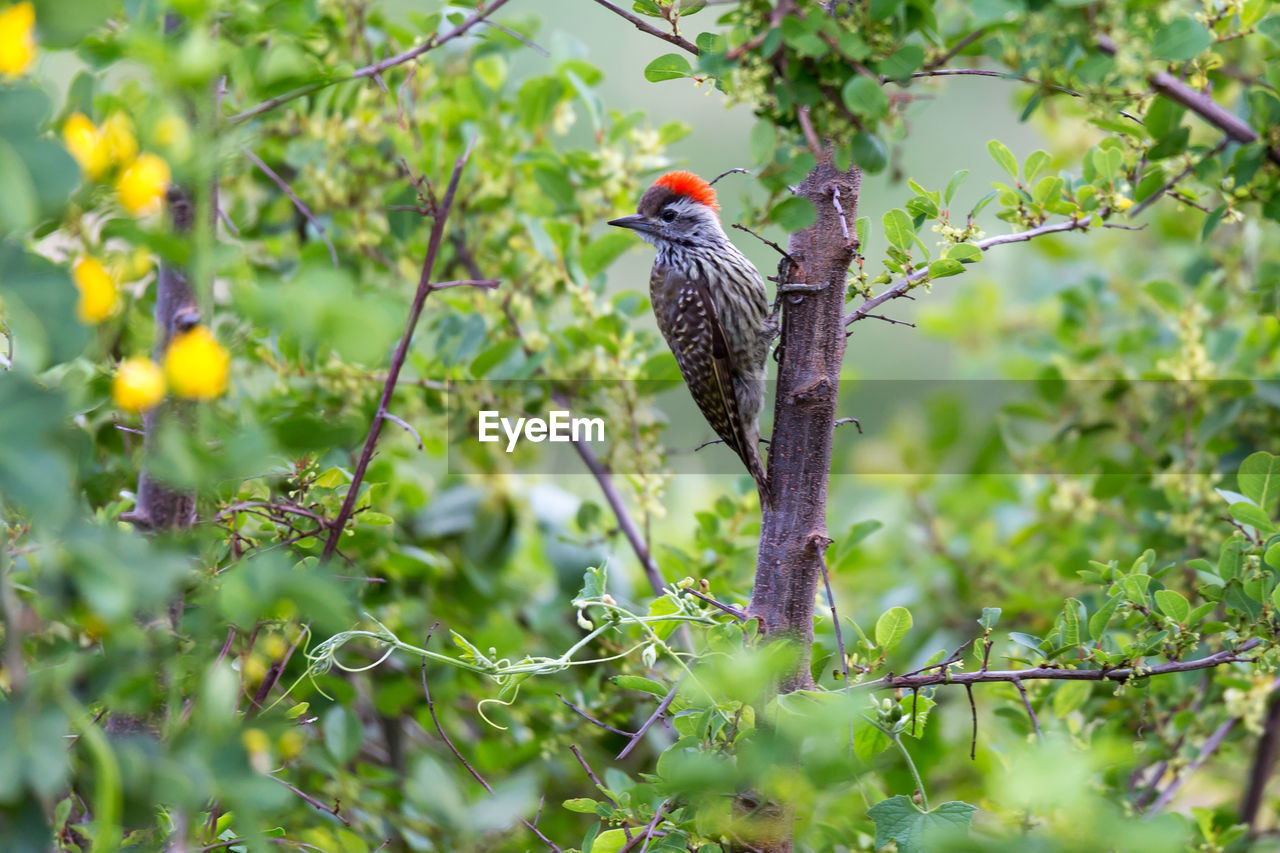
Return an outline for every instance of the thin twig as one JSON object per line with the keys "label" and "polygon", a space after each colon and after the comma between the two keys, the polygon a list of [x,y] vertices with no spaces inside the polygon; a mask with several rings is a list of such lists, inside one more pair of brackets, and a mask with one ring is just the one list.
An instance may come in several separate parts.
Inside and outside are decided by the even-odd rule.
{"label": "thin twig", "polygon": [[745,611],[733,606],[725,604],[711,597],[689,587],[684,587],[679,591],[683,594],[692,595],[702,601],[726,613],[734,618],[738,621],[746,621],[747,617]]}
{"label": "thin twig", "polygon": [[589,714],[585,711],[563,697],[562,695],[557,693],[556,695],[559,700],[576,714],[596,726],[627,738],[631,738],[633,733],[621,730],[611,726],[597,719]]}
{"label": "thin twig", "polygon": [[[467,760],[456,747],[443,728],[435,711],[426,676],[426,658],[424,657],[420,667],[422,684],[425,698],[431,719],[439,735],[447,747],[468,772],[492,795],[494,789],[484,778]],[[551,850],[555,853],[562,853],[561,849],[545,835],[532,823],[522,816],[518,816],[518,820]]]}
{"label": "thin twig", "polygon": [[[1043,742],[1044,738],[1038,719],[1033,709],[1026,690],[1020,679],[1015,679],[1013,683],[1021,696],[1022,700],[1033,725],[1036,734],[1039,740]],[[966,684],[966,687],[970,686]]]}
{"label": "thin twig", "polygon": [[959,41],[946,52],[936,59],[932,61],[925,66],[926,71],[941,67],[986,33],[986,27],[982,27],[970,33]]}
{"label": "thin twig", "polygon": [[[1049,83],[1016,73],[992,70],[963,68],[959,69],[947,69],[938,68],[914,72],[911,76],[915,78],[958,76],[974,76],[1000,79],[1023,82],[1058,93],[1081,99],[1085,97],[1083,93],[1055,84]],[[1141,119],[1124,110],[1117,110],[1120,115],[1140,125],[1144,124]],[[882,82],[892,82],[887,78],[882,78]]]}
{"label": "thin twig", "polygon": [[268,777],[285,787],[313,807],[331,815],[347,827],[352,827],[352,822],[340,814],[337,802],[331,807],[282,779],[268,773]]}
{"label": "thin twig", "polygon": [[666,41],[696,56],[700,54],[699,47],[680,36],[665,32],[651,25],[638,16],[619,7],[608,0],[594,0],[597,4],[609,10],[633,24],[638,30]]}
{"label": "thin twig", "polygon": [[891,689],[909,689],[941,684],[968,684],[1010,682],[1033,680],[1055,680],[1104,681],[1125,682],[1133,678],[1202,670],[1229,663],[1248,662],[1253,659],[1240,657],[1244,653],[1261,645],[1261,639],[1251,638],[1234,649],[1225,649],[1202,658],[1158,664],[1148,667],[1121,667],[1110,669],[1086,669],[1074,670],[1051,667],[1033,667],[1021,670],[987,670],[953,673],[924,674],[909,676],[889,676],[852,686],[856,688]]}
{"label": "thin twig", "polygon": [[740,167],[735,167],[721,173],[708,183],[713,186],[721,179],[731,174],[739,173],[746,174],[751,174],[750,170]]}
{"label": "thin twig", "polygon": [[826,594],[832,618],[845,684],[849,684],[849,665],[841,627],[827,565],[825,561],[825,552],[832,540],[822,537],[815,537],[810,540],[811,546],[815,548],[817,552]]}
{"label": "thin twig", "polygon": [[339,260],[337,252],[326,230],[309,208],[293,190],[288,183],[247,147],[242,146],[241,151],[249,159],[290,198],[297,209],[319,232],[329,251],[334,267],[339,267]]}
{"label": "thin twig", "polygon": [[[1148,82],[1155,91],[1184,106],[1221,131],[1232,140],[1244,144],[1250,144],[1258,141],[1260,135],[1244,121],[1215,101],[1208,94],[1196,90],[1166,71],[1160,69],[1147,77]],[[1095,39],[1100,51],[1113,57],[1117,50],[1116,44],[1109,36],[1100,35]],[[1273,163],[1280,164],[1280,148],[1267,146],[1267,156]]]}
{"label": "thin twig", "polygon": [[732,223],[731,227],[745,232],[750,234],[779,253],[783,257],[789,261],[794,265],[799,266],[798,262],[778,244],[760,235],[756,232],[748,227],[737,223]]}
{"label": "thin twig", "polygon": [[478,289],[494,289],[500,285],[500,281],[493,279],[470,279],[468,280],[454,280],[435,283],[431,286],[433,290],[439,290],[457,287],[474,287]]}
{"label": "thin twig", "polygon": [[682,679],[678,679],[651,715],[632,737],[630,741],[615,758],[622,761],[640,742],[651,727],[667,710],[676,696]]}
{"label": "thin twig", "polygon": [[391,421],[399,426],[411,435],[412,435],[417,445],[417,449],[421,451],[424,450],[424,445],[421,437],[417,430],[410,424],[394,414],[388,412],[381,415],[386,419]]}
{"label": "thin twig", "polygon": [[610,473],[584,441],[573,439],[571,443],[585,464],[597,481],[618,523],[619,528],[631,546],[638,559],[655,595],[663,595],[664,582],[659,568],[634,521]]}
{"label": "thin twig", "polygon": [[1234,717],[1219,726],[1205,741],[1198,756],[1184,768],[1183,772],[1174,778],[1145,813],[1144,817],[1151,817],[1163,810],[1172,800],[1186,779],[1209,759],[1239,722],[1239,718]]}
{"label": "thin twig", "polygon": [[820,159],[822,158],[822,146],[816,133],[810,117],[810,108],[802,105],[797,111],[797,115],[806,143],[814,157]]}
{"label": "thin twig", "polygon": [[[1025,242],[1046,234],[1085,230],[1101,221],[1101,216],[1079,219],[1074,218],[1068,221],[1044,225],[1011,234],[996,235],[970,244],[984,251],[994,246],[1008,243]],[[908,290],[915,284],[928,278],[928,266],[914,271],[900,279],[891,286],[876,296],[868,298],[856,309],[844,317],[844,322],[847,326],[870,315],[873,310],[889,300],[905,296]]]}
{"label": "thin twig", "polygon": [[[577,760],[590,780],[596,785],[598,789],[617,805],[617,801],[594,772],[579,749],[575,744],[570,744],[569,748],[571,752]],[[624,825],[623,829],[625,837],[628,842],[632,840],[632,836],[629,827]]]}
{"label": "thin twig", "polygon": [[970,756],[971,760],[976,760],[976,746],[978,731],[978,720],[975,700],[973,696],[972,685],[966,683],[965,687],[971,711],[972,725],[972,730]]}
{"label": "thin twig", "polygon": [[1224,137],[1216,147],[1202,158],[1189,162],[1186,167],[1151,195],[1130,209],[1127,214],[1130,218],[1135,217],[1172,189],[1180,182],[1190,174],[1201,164],[1221,153],[1231,142],[1230,137]]}
{"label": "thin twig", "polygon": [[483,20],[482,23],[505,34],[544,56],[549,58],[551,56],[550,52],[522,34],[512,29],[492,21],[487,20]]}
{"label": "thin twig", "polygon": [[370,462],[397,383],[407,357],[410,344],[426,299],[433,289],[430,278],[442,240],[444,226],[452,207],[460,178],[474,144],[474,138],[456,161],[443,200],[433,221],[428,245],[415,295],[404,330],[393,356],[377,409],[341,509],[333,522],[329,537],[322,552],[322,560],[328,560],[335,551],[346,524],[354,510],[359,490]]}
{"label": "thin twig", "polygon": [[670,801],[665,799],[655,811],[654,817],[646,827],[642,835],[635,838],[625,844],[619,851],[619,853],[628,853],[642,838],[644,842],[639,853],[645,853],[654,832],[663,815]]}
{"label": "thin twig", "polygon": [[283,104],[315,92],[334,84],[378,75],[385,70],[410,61],[427,52],[463,35],[473,27],[505,5],[510,0],[493,0],[488,6],[476,12],[447,34],[438,38],[433,35],[421,44],[376,63],[362,67],[346,77],[308,84],[264,101],[239,113],[227,118],[227,122],[233,124],[242,122],[267,112]]}

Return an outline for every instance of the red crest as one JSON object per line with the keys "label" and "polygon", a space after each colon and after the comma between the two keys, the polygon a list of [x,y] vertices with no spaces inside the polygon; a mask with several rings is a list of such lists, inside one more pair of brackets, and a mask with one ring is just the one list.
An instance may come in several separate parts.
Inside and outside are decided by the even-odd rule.
{"label": "red crest", "polygon": [[709,183],[697,175],[687,171],[674,171],[661,176],[654,185],[664,186],[677,195],[684,196],[709,207],[713,210],[719,210],[715,192]]}

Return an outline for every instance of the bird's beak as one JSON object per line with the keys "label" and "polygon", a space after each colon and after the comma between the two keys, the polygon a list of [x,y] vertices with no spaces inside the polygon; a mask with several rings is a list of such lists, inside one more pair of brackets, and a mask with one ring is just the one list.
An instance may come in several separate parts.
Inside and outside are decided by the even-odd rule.
{"label": "bird's beak", "polygon": [[608,225],[625,228],[644,233],[650,233],[654,230],[647,216],[639,214],[631,215],[608,221]]}

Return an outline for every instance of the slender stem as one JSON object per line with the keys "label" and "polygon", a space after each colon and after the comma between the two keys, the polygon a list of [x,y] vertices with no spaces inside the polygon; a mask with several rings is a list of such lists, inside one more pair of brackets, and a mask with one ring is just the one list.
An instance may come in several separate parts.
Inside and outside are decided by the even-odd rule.
{"label": "slender stem", "polygon": [[506,4],[510,0],[494,0],[487,7],[477,11],[452,31],[438,38],[433,35],[421,44],[388,58],[358,69],[346,77],[308,84],[264,101],[228,118],[227,122],[233,124],[243,122],[272,110],[279,106],[332,85],[357,79],[377,76],[388,69],[410,61],[425,53],[461,36]]}
{"label": "slender stem", "polygon": [[432,224],[427,251],[405,329],[395,351],[383,388],[380,401],[342,506],[334,521],[322,553],[322,560],[327,561],[336,550],[347,521],[353,513],[356,501],[390,405],[390,401],[407,357],[409,347],[426,299],[432,291],[431,276],[441,243],[445,224],[452,208],[459,181],[474,144],[474,138],[456,161],[443,199]]}
{"label": "slender stem", "polygon": [[1095,669],[1073,670],[1050,667],[1034,667],[1022,670],[984,670],[954,673],[946,672],[904,676],[889,676],[852,686],[853,688],[894,689],[911,689],[934,685],[965,684],[1007,682],[1012,683],[1028,680],[1071,680],[1123,682],[1133,678],[1201,670],[1225,664],[1252,660],[1239,655],[1261,645],[1261,639],[1252,638],[1235,649],[1223,650],[1199,659],[1172,662],[1145,667],[1134,666],[1111,669]]}
{"label": "slender stem", "polygon": [[608,0],[594,0],[597,4],[609,10],[633,24],[639,30],[668,42],[696,56],[700,53],[699,48],[688,40],[675,34],[666,32],[651,25],[638,16],[621,8]]}
{"label": "slender stem", "polygon": [[930,811],[928,799],[924,784],[914,762],[911,757],[909,752],[901,741],[900,733],[895,733],[890,737],[901,753],[913,777],[916,787],[920,794],[923,807],[925,811]]}
{"label": "slender stem", "polygon": [[[1063,222],[1043,225],[1011,234],[996,235],[970,244],[984,251],[997,245],[1016,242],[1026,242],[1043,235],[1080,230],[1086,230],[1093,225],[1101,223],[1102,218],[1099,214],[1089,218],[1073,219]],[[856,309],[845,316],[843,323],[847,326],[870,315],[872,311],[887,301],[904,296],[915,284],[928,278],[928,266],[914,271],[900,279],[891,286],[876,296],[867,299]]]}
{"label": "slender stem", "polygon": [[295,207],[318,231],[327,247],[334,267],[339,267],[339,257],[327,231],[309,208],[284,179],[247,147],[241,146],[242,153],[280,189],[291,199]]}

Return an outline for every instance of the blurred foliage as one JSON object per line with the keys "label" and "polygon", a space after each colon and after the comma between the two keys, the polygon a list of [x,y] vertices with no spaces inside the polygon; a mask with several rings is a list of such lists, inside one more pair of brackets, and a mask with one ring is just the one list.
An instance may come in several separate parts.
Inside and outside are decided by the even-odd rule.
{"label": "blurred foliage", "polygon": [[[638,0],[625,10],[692,37],[699,55],[661,54],[646,68],[600,69],[568,38],[541,46],[536,4],[511,2],[491,25],[461,7],[395,13],[374,3],[46,0],[0,12],[0,502],[5,534],[0,541],[0,846],[7,850],[528,850],[538,846],[522,819],[566,849],[611,853],[652,826],[648,851],[752,849],[795,830],[798,850],[1274,850],[1274,799],[1250,839],[1238,806],[1273,691],[1280,572],[1277,170],[1279,16],[1260,0],[1204,3],[879,0],[814,4]],[[991,189],[902,181],[902,205],[852,222],[864,244],[882,235],[886,257],[852,271],[851,300],[907,278],[924,308],[916,334],[947,342],[969,370],[1033,383],[1034,393],[973,428],[963,382],[833,464],[837,475],[863,454],[902,458],[916,475],[858,481],[858,501],[837,490],[828,560],[842,611],[843,660],[830,611],[820,607],[811,691],[772,696],[790,654],[706,599],[739,606],[748,592],[760,523],[746,478],[687,517],[663,518],[671,470],[649,384],[572,379],[671,380],[672,365],[636,284],[620,290],[607,274],[632,241],[601,229],[669,162],[663,150],[692,129],[604,103],[597,89],[606,70],[673,86],[689,76],[757,112],[750,148],[768,200],[748,218],[796,230],[815,212],[785,192],[812,168],[802,113],[842,161],[909,172],[892,154],[932,81],[912,75],[977,64],[1033,82],[1000,82],[1054,144],[1021,156],[997,140],[987,150],[1008,176]],[[626,437],[597,450],[641,520],[668,588],[650,591],[594,482],[517,476],[539,451],[520,448],[502,473],[450,448],[449,410],[543,411],[560,393]],[[119,518],[135,506],[144,411],[165,392],[148,370],[158,274],[181,267],[202,303],[195,384],[169,383],[206,398],[185,422],[161,418],[144,459],[154,476],[199,495],[196,525],[145,537]],[[456,286],[431,293],[389,410],[412,430],[387,425],[334,560],[318,559],[352,479],[452,164],[472,142],[434,279],[500,279],[494,292]],[[989,668],[1135,669],[1123,682],[1034,681],[975,685],[973,720],[958,686],[877,692],[891,673]],[[1000,290],[982,244],[991,219],[1025,232],[1056,224],[1089,233],[1035,238],[1033,276]],[[1259,140],[1233,143],[1146,82],[1167,69],[1241,118]],[[179,233],[155,207],[169,177],[193,197],[196,227]],[[1145,671],[1244,647],[1247,660],[1158,676]],[[929,283],[962,272],[952,303],[930,311]],[[662,702],[668,713],[624,760],[613,758]],[[1113,230],[1149,200],[1142,233]]]}

